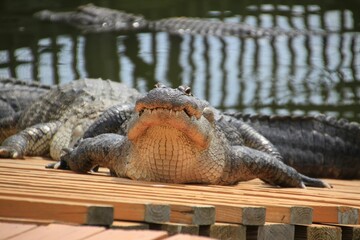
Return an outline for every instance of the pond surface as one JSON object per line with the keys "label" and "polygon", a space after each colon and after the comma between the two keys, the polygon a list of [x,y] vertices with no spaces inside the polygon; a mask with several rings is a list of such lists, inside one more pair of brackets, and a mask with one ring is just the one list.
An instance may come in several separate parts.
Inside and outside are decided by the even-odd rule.
{"label": "pond surface", "polygon": [[46,1],[0,1],[0,77],[11,77],[51,84],[63,83],[85,77],[100,78],[123,82],[144,92],[152,88],[157,81],[171,86],[190,85],[195,96],[206,99],[214,106],[221,109],[241,111],[246,113],[283,114],[314,114],[319,112],[356,121],[360,119],[360,1],[318,1],[298,0],[276,1],[224,0],[220,1],[190,0],[172,0],[92,1],[97,5],[143,15],[148,19],[157,19],[179,16],[207,18],[214,20],[245,23],[255,27],[326,31],[326,34],[309,34],[256,38],[222,37],[191,35],[176,36],[161,32],[83,34],[79,30],[60,24],[43,23],[31,18],[34,12],[45,9],[60,11],[71,10],[88,2],[79,0],[59,1],[52,5]]}

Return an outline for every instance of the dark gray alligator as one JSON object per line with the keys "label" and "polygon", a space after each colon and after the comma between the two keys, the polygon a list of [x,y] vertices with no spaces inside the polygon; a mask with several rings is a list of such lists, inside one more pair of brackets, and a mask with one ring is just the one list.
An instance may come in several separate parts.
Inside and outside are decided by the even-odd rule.
{"label": "dark gray alligator", "polygon": [[[209,20],[197,18],[178,17],[162,19],[154,21],[146,20],[144,16],[96,6],[92,4],[88,4],[78,7],[77,11],[69,12],[54,12],[47,10],[40,11],[34,15],[37,19],[45,21],[57,22],[69,24],[85,32],[108,32],[131,31],[164,31],[175,35],[190,34],[211,35],[218,36],[259,37],[285,35],[289,36],[303,34],[314,34],[314,31],[294,30],[287,30],[276,28],[259,28],[244,24]],[[321,32],[316,32],[318,34],[324,34]]]}
{"label": "dark gray alligator", "polygon": [[[137,100],[134,109],[130,110],[129,118],[117,117],[119,113],[124,112],[123,105],[114,106],[100,117],[84,134],[84,138],[75,149],[68,149],[61,159],[60,167],[68,166],[73,170],[79,172],[87,172],[97,165],[109,168],[112,174],[119,177],[126,177],[138,180],[178,183],[199,183],[227,185],[256,178],[257,177],[273,185],[297,187],[304,187],[305,185],[321,187],[330,187],[326,183],[300,174],[294,169],[284,164],[280,155],[272,144],[246,124],[221,114],[207,103],[191,95],[190,88],[182,86],[176,89],[172,89],[159,84],[155,89]],[[117,134],[98,134],[107,131],[108,126],[114,126],[114,120],[118,125]]]}

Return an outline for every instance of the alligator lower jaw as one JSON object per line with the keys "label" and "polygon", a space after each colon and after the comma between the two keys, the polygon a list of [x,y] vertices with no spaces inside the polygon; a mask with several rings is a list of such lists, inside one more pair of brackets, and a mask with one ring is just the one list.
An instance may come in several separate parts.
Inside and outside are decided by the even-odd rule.
{"label": "alligator lower jaw", "polygon": [[[169,128],[172,128],[177,130],[189,138],[193,143],[194,141],[194,146],[198,146],[200,148],[206,148],[209,143],[209,127],[211,127],[207,121],[204,121],[203,117],[197,119],[193,116],[190,117],[185,111],[176,111],[165,109],[155,109],[153,110],[145,110],[132,119],[129,125],[128,134],[128,139],[133,142],[136,142],[138,138],[142,137],[147,131],[150,128],[162,126]],[[158,134],[166,134],[165,132]]]}

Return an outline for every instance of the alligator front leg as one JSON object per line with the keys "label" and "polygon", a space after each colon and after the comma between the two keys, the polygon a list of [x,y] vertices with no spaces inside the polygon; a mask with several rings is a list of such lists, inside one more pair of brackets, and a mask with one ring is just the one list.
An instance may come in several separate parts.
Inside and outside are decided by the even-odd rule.
{"label": "alligator front leg", "polygon": [[305,186],[324,187],[331,187],[330,185],[320,180],[311,178],[300,174],[296,170],[289,166],[288,166],[275,157],[266,153],[243,146],[236,146],[232,148],[233,152],[229,162],[224,180],[230,183],[237,183],[235,182],[250,180],[255,178],[259,178],[268,183],[283,187],[296,187],[305,188]]}
{"label": "alligator front leg", "polygon": [[20,158],[26,155],[46,155],[49,151],[51,140],[57,131],[60,125],[60,122],[51,122],[49,123],[41,123],[25,129],[17,134],[11,136],[4,140],[4,141],[0,147],[0,157],[5,158]]}
{"label": "alligator front leg", "polygon": [[[126,158],[128,146],[126,143],[126,137],[116,134],[102,134],[92,138],[88,138],[81,141],[78,146],[74,149],[69,149],[65,150],[65,154],[61,158],[59,168],[64,169],[70,168],[72,170],[77,172],[84,173],[88,172],[92,169],[97,166],[105,167],[110,169],[112,173],[116,173],[117,176],[121,177],[125,177],[125,170]],[[56,168],[58,166],[53,166]]]}

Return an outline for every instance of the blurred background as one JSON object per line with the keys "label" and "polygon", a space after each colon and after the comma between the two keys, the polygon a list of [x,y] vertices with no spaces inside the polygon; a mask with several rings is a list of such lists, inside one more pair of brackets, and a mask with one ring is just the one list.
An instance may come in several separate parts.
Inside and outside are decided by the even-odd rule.
{"label": "blurred background", "polygon": [[152,88],[158,81],[170,86],[189,85],[196,96],[207,100],[218,109],[241,111],[246,113],[283,114],[310,114],[323,113],[352,120],[360,121],[360,1],[316,0],[274,0],[270,1],[248,0],[154,0],[91,1],[96,5],[144,15],[146,19],[154,20],[164,18],[181,16],[214,19],[230,22],[241,22],[255,27],[327,31],[322,35],[315,34],[256,38],[222,37],[191,35],[175,36],[160,32],[83,34],[78,30],[67,25],[39,22],[31,16],[36,12],[45,9],[57,11],[75,10],[77,6],[88,3],[90,1],[72,0],[52,1],[0,0],[0,77],[11,77],[29,81],[37,81],[49,85],[68,82],[85,77],[100,78],[123,82],[144,92]]}

